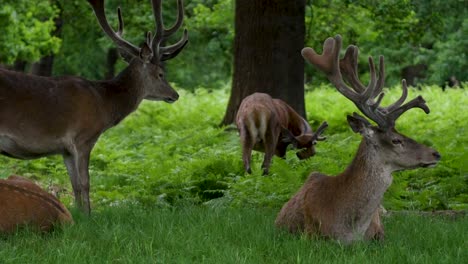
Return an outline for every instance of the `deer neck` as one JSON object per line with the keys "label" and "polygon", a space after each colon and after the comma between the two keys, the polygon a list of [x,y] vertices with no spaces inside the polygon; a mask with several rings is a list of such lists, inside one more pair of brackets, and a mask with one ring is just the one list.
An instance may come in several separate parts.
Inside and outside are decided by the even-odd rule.
{"label": "deer neck", "polygon": [[368,143],[363,138],[353,161],[343,173],[338,176],[342,185],[342,187],[348,195],[347,199],[352,203],[354,208],[359,208],[360,213],[365,213],[372,214],[376,209],[378,207],[385,192],[391,184],[392,180],[392,168],[383,161],[382,157],[383,153],[379,148]]}
{"label": "deer neck", "polygon": [[308,134],[312,135],[312,130],[310,126],[304,118],[303,118],[292,109],[289,105],[285,104],[285,108],[287,109],[288,121],[288,129],[292,132],[294,136],[299,136]]}
{"label": "deer neck", "polygon": [[139,73],[130,65],[112,79],[107,81],[102,81],[100,85],[103,100],[110,114],[110,118],[113,125],[115,125],[132,112],[136,110],[144,97],[143,83]]}

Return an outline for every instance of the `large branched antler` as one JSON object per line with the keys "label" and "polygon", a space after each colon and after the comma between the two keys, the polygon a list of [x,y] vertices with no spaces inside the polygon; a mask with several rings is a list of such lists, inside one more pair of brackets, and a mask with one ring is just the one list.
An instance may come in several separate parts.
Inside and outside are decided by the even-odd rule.
{"label": "large branched antler", "polygon": [[[178,12],[176,23],[171,28],[167,29],[164,28],[162,18],[162,13],[161,0],[152,0],[152,7],[155,20],[156,29],[156,33],[152,39],[151,34],[152,33],[148,32],[146,42],[153,52],[152,63],[156,64],[174,57],[181,51],[188,41],[188,33],[185,28],[182,38],[176,43],[172,45],[164,47],[160,47],[160,43],[174,33],[181,27],[183,20],[183,0],[177,0]],[[103,30],[117,46],[125,51],[132,56],[135,57],[139,56],[141,49],[122,38],[123,30],[123,21],[120,8],[117,9],[119,23],[117,31],[114,31],[108,22],[105,13],[104,0],[88,0],[94,11],[100,25]]]}
{"label": "large branched antler", "polygon": [[[420,95],[402,106],[407,96],[407,88],[406,81],[402,79],[402,86],[403,92],[401,97],[395,102],[387,107],[381,107],[380,104],[384,96],[383,89],[385,76],[384,69],[384,60],[383,56],[379,56],[379,76],[377,79],[373,58],[369,56],[370,76],[370,81],[367,87],[362,84],[358,78],[357,67],[358,47],[351,45],[347,48],[344,58],[340,60],[339,55],[342,43],[341,36],[338,35],[334,38],[328,38],[324,43],[322,55],[317,54],[312,48],[307,47],[302,50],[303,57],[310,63],[326,74],[331,83],[336,87],[338,91],[355,104],[359,108],[362,113],[375,122],[380,128],[387,129],[394,127],[396,119],[409,109],[417,107],[423,109],[427,114],[430,111],[423,98]],[[346,81],[347,83],[343,80],[343,76]]]}

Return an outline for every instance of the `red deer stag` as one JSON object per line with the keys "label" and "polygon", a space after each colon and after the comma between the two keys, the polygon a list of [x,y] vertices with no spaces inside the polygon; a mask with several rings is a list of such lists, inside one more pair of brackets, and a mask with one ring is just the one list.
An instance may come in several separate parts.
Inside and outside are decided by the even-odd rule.
{"label": "red deer stag", "polygon": [[273,155],[285,158],[287,146],[291,144],[298,149],[303,149],[297,155],[299,159],[305,159],[315,155],[315,150],[314,146],[317,141],[325,140],[325,137],[320,136],[328,124],[324,121],[314,134],[308,122],[294,111],[290,106],[280,99],[273,99],[270,95],[262,93],[255,93],[244,98],[239,108],[236,121],[240,136],[242,148],[242,153],[245,169],[250,175],[251,171],[250,165],[252,150],[257,150],[265,153],[262,166],[264,175],[269,174],[269,169]]}
{"label": "red deer stag", "polygon": [[183,7],[182,0],[178,0],[178,16],[174,26],[168,29],[163,28],[161,9],[161,0],[153,0],[152,4],[157,32],[153,38],[149,32],[146,41],[140,48],[122,39],[123,23],[120,8],[118,10],[119,25],[117,33],[112,29],[105,17],[104,0],[88,0],[92,7],[102,29],[118,47],[129,64],[121,73],[112,80],[102,81],[91,81],[78,77],[46,78],[0,69],[0,153],[10,157],[22,159],[31,159],[58,154],[63,156],[71,181],[77,206],[86,213],[90,214],[89,189],[89,174],[88,167],[91,150],[101,134],[118,123],[137,108],[143,99],[154,100],[162,100],[168,103],[174,103],[180,95],[166,81],[161,62],[175,57],[182,49],[188,41],[188,35],[185,29],[182,39],[175,44],[163,47],[160,43],[180,28],[183,20]]}
{"label": "red deer stag", "polygon": [[[425,103],[424,99],[420,96],[403,105],[407,95],[407,88],[405,80],[402,81],[403,93],[399,100],[387,107],[380,106],[383,95],[382,91],[384,84],[384,61],[381,55],[379,76],[377,80],[373,59],[369,58],[371,80],[366,88],[357,77],[357,63],[358,49],[354,46],[349,46],[343,59],[339,60],[339,54],[341,47],[341,36],[336,36],[325,41],[322,55],[318,55],[312,48],[304,48],[302,52],[303,57],[309,62],[325,73],[337,90],[356,105],[364,115],[375,122],[378,126],[373,126],[363,117],[355,113],[347,118],[350,126],[354,132],[360,133],[363,138],[352,162],[343,172],[335,177],[330,177],[320,173],[312,173],[298,193],[284,205],[276,220],[276,225],[287,229],[291,232],[305,232],[310,235],[318,235],[339,240],[348,243],[362,238],[367,239],[383,239],[384,233],[379,213],[379,206],[385,192],[392,182],[392,172],[402,170],[433,166],[440,160],[440,154],[433,149],[421,144],[395,131],[395,120],[409,109],[419,107],[429,114],[429,109]],[[348,83],[343,82],[342,74]]]}
{"label": "red deer stag", "polygon": [[15,231],[18,227],[27,226],[45,232],[52,230],[55,224],[64,224],[73,222],[72,217],[68,210],[55,197],[43,190],[36,184],[29,180],[19,176],[10,176],[7,180],[0,179],[0,234],[7,234]]}

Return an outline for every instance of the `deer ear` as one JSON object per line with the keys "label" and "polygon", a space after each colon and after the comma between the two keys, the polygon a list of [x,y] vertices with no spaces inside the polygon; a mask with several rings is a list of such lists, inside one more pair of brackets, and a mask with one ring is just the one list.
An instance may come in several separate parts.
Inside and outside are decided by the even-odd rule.
{"label": "deer ear", "polygon": [[143,62],[148,63],[150,62],[153,56],[153,53],[151,49],[148,45],[147,43],[144,43],[141,48],[139,56],[143,61]]}
{"label": "deer ear", "polygon": [[363,135],[367,134],[368,128],[372,126],[371,125],[365,118],[361,116],[356,113],[353,113],[353,116],[349,115],[348,114],[347,119],[348,123],[352,129],[355,133],[359,133]]}

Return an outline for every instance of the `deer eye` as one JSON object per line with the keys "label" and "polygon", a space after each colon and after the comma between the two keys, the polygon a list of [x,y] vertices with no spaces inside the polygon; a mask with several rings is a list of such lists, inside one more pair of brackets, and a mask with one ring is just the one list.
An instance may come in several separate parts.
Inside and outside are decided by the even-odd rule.
{"label": "deer eye", "polygon": [[400,139],[392,139],[392,143],[395,145],[399,145],[403,143],[402,142]]}
{"label": "deer eye", "polygon": [[160,79],[164,78],[164,74],[163,73],[160,73],[158,74],[159,78],[162,78]]}

